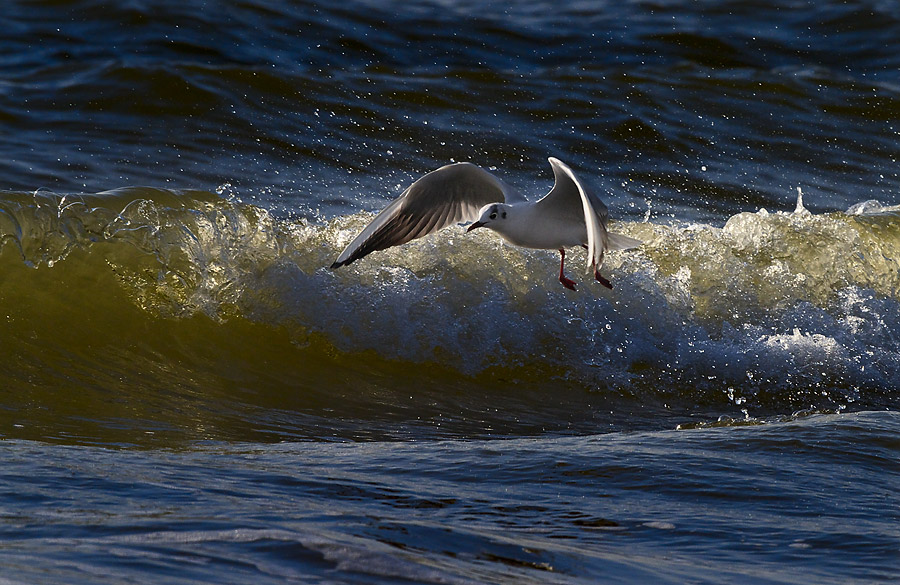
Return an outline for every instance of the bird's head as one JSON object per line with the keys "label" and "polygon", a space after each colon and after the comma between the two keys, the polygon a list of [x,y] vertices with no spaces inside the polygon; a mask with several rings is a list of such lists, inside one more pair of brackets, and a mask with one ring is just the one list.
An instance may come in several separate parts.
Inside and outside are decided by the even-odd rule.
{"label": "bird's head", "polygon": [[489,227],[492,229],[497,229],[497,223],[505,220],[509,217],[510,206],[502,203],[493,203],[485,206],[480,210],[479,219],[468,227],[467,232],[480,227]]}

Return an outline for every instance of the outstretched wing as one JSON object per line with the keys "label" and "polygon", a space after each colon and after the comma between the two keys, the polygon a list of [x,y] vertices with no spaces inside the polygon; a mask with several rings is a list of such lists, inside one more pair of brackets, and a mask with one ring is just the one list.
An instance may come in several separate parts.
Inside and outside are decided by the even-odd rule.
{"label": "outstretched wing", "polygon": [[375,218],[342,252],[330,268],[337,268],[350,263],[374,251],[386,249],[432,233],[452,224],[477,219],[479,210],[488,203],[503,202],[513,193],[511,188],[490,173],[471,163],[457,163],[447,165],[428,173],[409,186],[401,195],[378,214]]}
{"label": "outstretched wing", "polygon": [[599,269],[602,264],[605,251],[610,248],[607,228],[608,210],[605,204],[595,195],[587,190],[567,165],[554,157],[549,157],[549,161],[554,172],[555,184],[549,193],[535,204],[546,215],[553,215],[572,222],[584,222],[587,234],[587,270]]}

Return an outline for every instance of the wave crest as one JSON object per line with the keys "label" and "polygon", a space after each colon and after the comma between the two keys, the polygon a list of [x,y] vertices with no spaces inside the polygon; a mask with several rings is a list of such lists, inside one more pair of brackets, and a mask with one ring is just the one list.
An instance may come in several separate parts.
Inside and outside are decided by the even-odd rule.
{"label": "wave crest", "polygon": [[[371,217],[368,213],[341,217],[319,224],[276,218],[264,209],[223,199],[211,193],[129,188],[94,195],[70,196],[6,193],[0,199],[0,260],[6,273],[18,275],[15,287],[28,288],[30,271],[112,277],[143,318],[157,327],[175,327],[178,321],[199,316],[211,318],[210,339],[186,341],[181,353],[207,351],[194,345],[238,334],[242,321],[264,326],[289,345],[272,350],[286,355],[299,350],[298,363],[276,377],[287,380],[305,370],[303,352],[315,345],[315,359],[362,360],[371,369],[395,372],[395,364],[433,364],[457,374],[502,384],[538,379],[620,396],[661,408],[701,404],[708,408],[762,409],[842,408],[852,403],[870,408],[892,403],[900,368],[899,314],[897,298],[900,218],[895,210],[871,207],[861,213],[811,214],[800,206],[795,213],[742,213],[729,218],[724,226],[619,223],[616,230],[646,242],[638,251],[611,253],[605,269],[616,288],[610,293],[585,279],[574,294],[562,289],[555,280],[556,254],[507,246],[491,235],[451,230],[377,254],[335,272],[326,268],[340,249]],[[66,295],[110,294],[89,287]],[[117,310],[97,299],[99,310]]]}

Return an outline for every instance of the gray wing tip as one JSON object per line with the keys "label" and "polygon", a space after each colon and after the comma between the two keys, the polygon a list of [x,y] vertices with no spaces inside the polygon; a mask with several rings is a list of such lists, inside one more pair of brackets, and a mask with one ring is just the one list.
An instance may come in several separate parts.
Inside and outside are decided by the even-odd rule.
{"label": "gray wing tip", "polygon": [[554,156],[549,156],[547,160],[553,167],[569,168],[569,165],[558,158]]}
{"label": "gray wing tip", "polygon": [[347,260],[342,260],[344,261],[337,260],[330,265],[330,269],[334,270],[335,269],[339,268],[351,263],[354,259],[349,259]]}

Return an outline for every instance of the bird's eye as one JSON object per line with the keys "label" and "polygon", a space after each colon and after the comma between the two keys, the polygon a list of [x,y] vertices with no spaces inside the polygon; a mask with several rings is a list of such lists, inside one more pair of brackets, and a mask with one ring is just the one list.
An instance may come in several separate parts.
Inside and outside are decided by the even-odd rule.
{"label": "bird's eye", "polygon": [[497,218],[497,214],[496,212],[492,212],[489,217],[491,220],[495,220]]}

